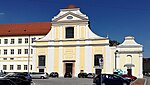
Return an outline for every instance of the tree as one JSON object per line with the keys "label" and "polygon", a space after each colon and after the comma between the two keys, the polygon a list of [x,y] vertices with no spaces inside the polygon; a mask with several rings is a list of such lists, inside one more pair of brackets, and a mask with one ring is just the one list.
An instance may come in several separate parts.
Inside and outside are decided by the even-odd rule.
{"label": "tree", "polygon": [[118,41],[114,40],[109,40],[109,46],[116,46],[120,44]]}

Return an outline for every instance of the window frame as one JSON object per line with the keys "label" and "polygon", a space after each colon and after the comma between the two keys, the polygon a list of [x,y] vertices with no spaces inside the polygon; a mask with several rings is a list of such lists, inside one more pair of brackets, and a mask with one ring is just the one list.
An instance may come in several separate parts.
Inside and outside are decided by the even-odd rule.
{"label": "window frame", "polygon": [[14,44],[15,42],[14,38],[13,40],[12,38],[10,44]]}
{"label": "window frame", "polygon": [[24,52],[24,54],[28,54],[28,49],[25,49]]}
{"label": "window frame", "polygon": [[65,38],[68,38],[66,39],[70,38],[74,38],[74,27],[66,27],[65,30]]}
{"label": "window frame", "polygon": [[26,44],[29,43],[29,39],[27,38],[25,38],[25,42]]}
{"label": "window frame", "polygon": [[22,44],[22,38],[18,38],[18,44]]}
{"label": "window frame", "polygon": [[7,49],[4,49],[4,55],[7,55]]}
{"label": "window frame", "polygon": [[24,65],[24,70],[28,70],[28,65]]}
{"label": "window frame", "polygon": [[10,70],[13,70],[14,69],[14,65],[10,65]]}
{"label": "window frame", "polygon": [[21,65],[17,65],[17,70],[21,70]]}
{"label": "window frame", "polygon": [[11,50],[10,54],[13,55],[14,53],[14,49],[9,49]]}
{"label": "window frame", "polygon": [[21,54],[22,53],[21,49],[18,49],[18,54]]}
{"label": "window frame", "polygon": [[7,65],[3,65],[3,70],[7,70]]}
{"label": "window frame", "polygon": [[4,44],[8,44],[8,39],[4,39]]}

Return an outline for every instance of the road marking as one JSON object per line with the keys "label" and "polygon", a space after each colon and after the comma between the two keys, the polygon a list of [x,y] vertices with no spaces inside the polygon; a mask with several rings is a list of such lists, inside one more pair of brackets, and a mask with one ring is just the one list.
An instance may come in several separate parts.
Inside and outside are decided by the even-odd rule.
{"label": "road marking", "polygon": [[147,78],[143,78],[145,79],[144,85],[148,84],[147,83]]}

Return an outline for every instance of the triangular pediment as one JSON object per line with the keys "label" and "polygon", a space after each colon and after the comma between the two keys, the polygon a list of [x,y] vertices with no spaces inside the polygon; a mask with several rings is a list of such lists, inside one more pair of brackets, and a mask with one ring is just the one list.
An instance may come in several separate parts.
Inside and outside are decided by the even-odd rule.
{"label": "triangular pediment", "polygon": [[53,19],[53,22],[57,22],[66,21],[88,21],[88,18],[81,16],[72,12],[68,12],[60,16],[58,16],[58,17]]}

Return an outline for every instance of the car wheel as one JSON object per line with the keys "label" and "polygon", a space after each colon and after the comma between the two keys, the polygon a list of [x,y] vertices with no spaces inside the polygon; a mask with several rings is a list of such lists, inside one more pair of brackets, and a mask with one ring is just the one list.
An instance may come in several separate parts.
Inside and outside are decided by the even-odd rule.
{"label": "car wheel", "polygon": [[123,83],[123,85],[127,85],[127,83]]}
{"label": "car wheel", "polygon": [[43,75],[42,77],[41,75],[41,79],[44,79]]}
{"label": "car wheel", "polygon": [[104,83],[102,83],[102,85],[107,85]]}

